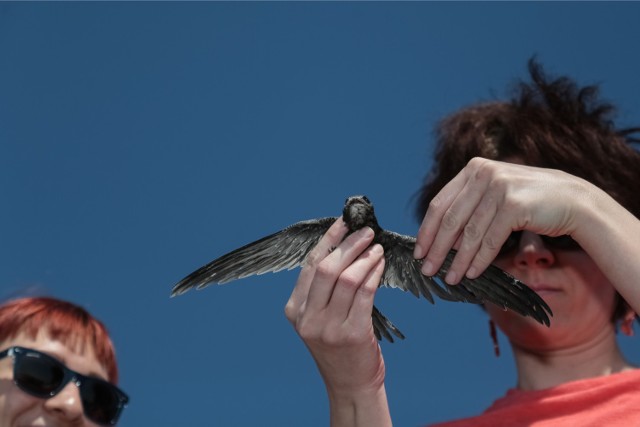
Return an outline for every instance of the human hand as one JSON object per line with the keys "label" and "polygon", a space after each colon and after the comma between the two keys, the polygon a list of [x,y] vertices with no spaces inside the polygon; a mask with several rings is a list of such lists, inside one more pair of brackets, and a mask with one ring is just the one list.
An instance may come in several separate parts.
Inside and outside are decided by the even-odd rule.
{"label": "human hand", "polygon": [[586,182],[564,172],[478,158],[474,158],[432,200],[418,232],[414,256],[419,259],[424,258],[422,273],[432,276],[440,267],[446,255],[452,247],[458,250],[445,281],[450,284],[455,284],[465,275],[470,278],[478,277],[496,257],[502,245],[512,231],[525,229],[536,233],[550,236],[571,235],[576,227],[575,201],[582,196]]}
{"label": "human hand", "polygon": [[384,269],[383,249],[380,245],[369,246],[373,239],[373,231],[367,226],[342,240],[349,231],[341,218],[334,223],[309,255],[285,309],[286,315],[313,355],[331,397],[347,396],[361,393],[374,392],[383,388],[384,376],[384,364],[378,343],[374,335],[371,317],[374,296]]}

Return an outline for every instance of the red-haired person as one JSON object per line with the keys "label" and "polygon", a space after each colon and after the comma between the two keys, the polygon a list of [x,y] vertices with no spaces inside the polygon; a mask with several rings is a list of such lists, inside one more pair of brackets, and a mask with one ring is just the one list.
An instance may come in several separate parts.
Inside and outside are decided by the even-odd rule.
{"label": "red-haired person", "polygon": [[[554,312],[550,327],[489,304],[485,307],[491,322],[505,333],[513,351],[517,375],[511,388],[482,414],[438,425],[442,427],[507,427],[640,426],[640,369],[626,359],[617,342],[617,329],[629,336],[640,305],[640,153],[633,148],[635,129],[617,129],[612,122],[613,106],[598,99],[596,86],[579,87],[568,76],[549,80],[534,61],[530,62],[531,82],[520,82],[511,100],[473,105],[445,118],[438,127],[435,165],[422,187],[417,211],[422,224],[418,232],[414,258],[423,260],[422,273],[433,276],[452,247],[458,250],[445,280],[453,286],[464,276],[475,278],[492,262],[534,288]],[[345,237],[347,230],[342,221],[336,221],[310,255],[287,305],[286,314],[314,357],[329,394],[331,426],[391,426],[385,386],[385,364],[371,324],[372,301],[384,268],[383,250],[372,243],[371,229]],[[424,384],[425,414],[438,398],[437,384]],[[450,381],[483,394],[483,387],[460,377],[452,366]],[[421,367],[429,362],[415,360]]]}
{"label": "red-haired person", "polygon": [[83,308],[69,302],[47,297],[30,297],[13,300],[0,305],[0,427],[37,426],[82,426],[115,425],[128,400],[127,395],[117,387],[118,371],[113,344],[104,325]]}

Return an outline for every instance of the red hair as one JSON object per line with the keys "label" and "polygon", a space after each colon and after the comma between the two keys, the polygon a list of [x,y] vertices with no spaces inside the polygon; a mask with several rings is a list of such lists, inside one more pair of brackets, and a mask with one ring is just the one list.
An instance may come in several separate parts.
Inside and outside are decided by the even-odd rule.
{"label": "red hair", "polygon": [[106,368],[108,375],[108,380],[113,383],[118,383],[118,372],[115,355],[115,349],[104,324],[95,318],[85,309],[72,303],[48,297],[27,297],[10,301],[0,306],[0,342],[11,339],[22,333],[33,339],[37,336],[38,332],[44,329],[52,339],[84,352],[87,345],[91,347],[95,353],[97,360]]}

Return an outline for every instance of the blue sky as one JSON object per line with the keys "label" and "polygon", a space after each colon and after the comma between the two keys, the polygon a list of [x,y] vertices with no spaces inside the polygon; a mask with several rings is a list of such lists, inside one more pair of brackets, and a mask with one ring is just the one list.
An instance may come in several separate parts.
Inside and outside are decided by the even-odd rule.
{"label": "blue sky", "polygon": [[[324,388],[310,356],[284,317],[283,309],[298,271],[261,276],[169,299],[171,285],[196,268],[226,252],[302,219],[338,215],[346,195],[368,194],[384,227],[413,235],[419,226],[412,214],[412,198],[431,163],[433,124],[441,117],[468,103],[502,97],[512,80],[525,75],[526,60],[535,53],[550,73],[570,74],[583,83],[601,83],[604,97],[618,104],[620,125],[640,124],[639,3],[154,3],[70,3],[0,3],[0,238],[0,299],[27,294],[47,294],[79,302],[107,323],[117,346],[123,387],[132,397],[120,426],[172,426],[327,425],[328,413]],[[403,343],[382,344],[387,366],[387,388],[396,426],[413,426],[478,413],[515,381],[505,337],[501,337],[503,356],[495,359],[485,315],[472,305],[437,302],[435,306],[398,291],[382,289],[375,302],[408,337]],[[640,362],[638,338],[621,340],[630,360]]]}

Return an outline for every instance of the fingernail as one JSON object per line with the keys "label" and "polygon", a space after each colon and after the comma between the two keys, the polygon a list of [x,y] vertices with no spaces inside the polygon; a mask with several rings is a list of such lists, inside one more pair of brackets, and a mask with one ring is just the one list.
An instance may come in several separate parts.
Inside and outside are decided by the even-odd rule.
{"label": "fingernail", "polygon": [[434,274],[434,269],[433,265],[430,261],[426,260],[424,261],[422,268],[422,272],[424,275],[431,276]]}
{"label": "fingernail", "polygon": [[456,284],[457,282],[457,276],[455,272],[451,271],[449,271],[445,277],[445,282],[451,285]]}
{"label": "fingernail", "polygon": [[470,279],[475,279],[477,270],[476,268],[472,266],[467,270],[466,277],[468,277]]}
{"label": "fingernail", "polygon": [[424,257],[423,249],[420,245],[416,244],[414,248],[413,255],[414,259],[420,259]]}
{"label": "fingernail", "polygon": [[374,244],[371,248],[371,253],[374,254],[379,254],[383,252],[383,247],[379,244]]}
{"label": "fingernail", "polygon": [[373,230],[369,227],[365,226],[358,231],[359,236],[365,238],[371,237],[373,234]]}

